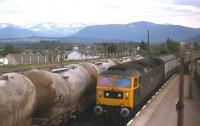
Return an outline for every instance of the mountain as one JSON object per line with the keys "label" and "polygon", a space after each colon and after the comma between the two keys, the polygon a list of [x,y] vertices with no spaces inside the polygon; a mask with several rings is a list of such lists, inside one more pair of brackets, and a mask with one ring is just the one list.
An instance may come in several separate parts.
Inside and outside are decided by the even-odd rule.
{"label": "mountain", "polygon": [[0,23],[0,36],[1,42],[7,42],[12,41],[16,42],[23,41],[31,41],[35,42],[40,40],[59,40],[69,42],[75,42],[73,41],[80,42],[100,42],[104,41],[109,42],[109,41],[113,42],[126,41],[141,42],[142,40],[147,41],[147,32],[149,28],[150,36],[150,43],[160,43],[165,42],[168,37],[175,40],[180,41],[187,40],[187,39],[200,34],[200,28],[194,28],[186,27],[178,25],[164,24],[155,24],[155,23],[140,21],[142,22],[137,22],[126,24],[119,24],[101,25],[81,24],[83,23],[71,24],[66,24],[49,22],[45,23],[31,24],[20,26],[15,25],[7,23]]}
{"label": "mountain", "polygon": [[10,26],[14,27],[18,27],[9,23],[0,23],[0,29],[5,28]]}
{"label": "mountain", "polygon": [[35,36],[38,37],[42,36],[43,37],[61,37],[68,36],[79,31],[80,30],[85,27],[89,25],[87,24],[80,24],[82,23],[74,24],[63,24],[48,22],[50,23],[48,23],[30,24],[22,26],[15,25],[7,23],[0,23],[0,39],[13,38],[19,38]]}
{"label": "mountain", "polygon": [[200,44],[200,34],[197,35],[192,37],[191,37],[185,40],[187,42],[193,43],[197,43]]}
{"label": "mountain", "polygon": [[25,25],[24,28],[29,29],[33,31],[40,32],[40,33],[44,33],[47,35],[45,36],[52,37],[59,37],[68,36],[73,34],[77,32],[83,28],[89,25],[89,24],[78,23],[72,24],[56,23],[52,22],[49,22],[45,23],[33,24]]}
{"label": "mountain", "polygon": [[150,36],[150,42],[155,43],[165,42],[168,37],[175,40],[180,41],[184,40],[195,35],[200,34],[200,28],[194,28],[186,27],[178,25],[164,24],[155,24],[155,23],[140,21],[142,22],[138,22],[126,24],[120,24],[100,25],[95,25],[86,27],[71,36],[74,37],[91,38],[110,39],[115,39],[129,41],[133,41],[138,42],[143,41],[141,40],[147,41],[147,32],[149,28]]}
{"label": "mountain", "polygon": [[0,39],[11,38],[19,38],[32,36],[36,36],[43,35],[37,32],[35,32],[31,30],[25,29],[19,27],[15,27],[10,26],[6,27],[0,28]]}

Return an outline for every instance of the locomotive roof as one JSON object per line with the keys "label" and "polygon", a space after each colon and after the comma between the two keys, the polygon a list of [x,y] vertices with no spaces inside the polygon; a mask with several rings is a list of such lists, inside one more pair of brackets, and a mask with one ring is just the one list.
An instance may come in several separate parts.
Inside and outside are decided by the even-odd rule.
{"label": "locomotive roof", "polygon": [[156,59],[149,58],[145,58],[147,59],[138,60],[125,63],[117,65],[114,66],[109,68],[108,70],[101,73],[101,75],[112,75],[129,76],[134,76],[138,75],[140,76],[141,74],[149,72],[154,68],[162,65],[161,61]]}
{"label": "locomotive roof", "polygon": [[172,60],[176,58],[176,56],[172,54],[168,54],[170,55],[166,55],[158,57],[158,59],[162,60],[163,62],[167,62]]}

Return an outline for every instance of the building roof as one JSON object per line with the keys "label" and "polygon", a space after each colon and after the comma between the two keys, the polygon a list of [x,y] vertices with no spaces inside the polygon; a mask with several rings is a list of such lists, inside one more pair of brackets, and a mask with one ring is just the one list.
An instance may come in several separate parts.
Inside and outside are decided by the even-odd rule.
{"label": "building roof", "polygon": [[65,52],[68,54],[73,53],[71,52],[76,52],[80,54],[82,53],[78,50],[74,49],[70,51]]}
{"label": "building roof", "polygon": [[99,55],[98,51],[95,49],[88,48],[80,50],[81,54],[89,55],[94,56],[95,56]]}
{"label": "building roof", "polygon": [[74,49],[71,51],[69,51],[65,53],[69,54],[75,51],[75,52],[85,55],[96,56],[100,53],[97,52],[97,50],[89,49],[84,49],[78,50]]}
{"label": "building roof", "polygon": [[175,57],[177,56],[170,54],[168,55],[166,55],[158,57],[158,59],[162,60],[163,62],[167,62],[172,60],[177,58]]}
{"label": "building roof", "polygon": [[150,71],[156,67],[162,67],[162,62],[158,61],[160,60],[149,58],[145,58],[147,59],[137,60],[133,61],[117,65],[114,66],[109,68],[108,70],[101,73],[101,75],[115,75],[126,76],[130,76],[141,75],[143,73],[152,72]]}

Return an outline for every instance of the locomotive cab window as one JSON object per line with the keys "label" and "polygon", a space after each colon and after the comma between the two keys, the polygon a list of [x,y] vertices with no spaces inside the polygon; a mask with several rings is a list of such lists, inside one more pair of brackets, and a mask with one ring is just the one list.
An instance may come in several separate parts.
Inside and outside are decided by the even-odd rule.
{"label": "locomotive cab window", "polygon": [[138,77],[135,77],[134,80],[134,88],[137,88],[139,86],[138,83]]}
{"label": "locomotive cab window", "polygon": [[117,77],[116,79],[115,86],[120,87],[130,88],[131,86],[131,79],[126,77]]}
{"label": "locomotive cab window", "polygon": [[113,86],[114,78],[110,76],[100,76],[98,79],[98,85],[101,86]]}

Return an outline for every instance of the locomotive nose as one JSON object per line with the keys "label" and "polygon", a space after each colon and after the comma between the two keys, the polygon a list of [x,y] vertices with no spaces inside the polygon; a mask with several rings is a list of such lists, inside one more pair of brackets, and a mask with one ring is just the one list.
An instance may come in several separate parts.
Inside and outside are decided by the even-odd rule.
{"label": "locomotive nose", "polygon": [[97,115],[102,115],[103,111],[103,107],[99,106],[96,106],[94,109],[94,113]]}
{"label": "locomotive nose", "polygon": [[128,108],[122,108],[120,112],[120,115],[123,117],[128,117],[130,114],[130,112]]}

